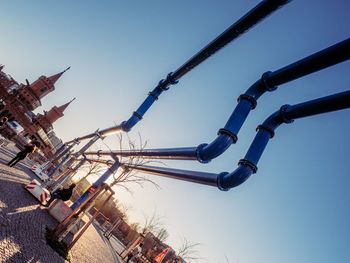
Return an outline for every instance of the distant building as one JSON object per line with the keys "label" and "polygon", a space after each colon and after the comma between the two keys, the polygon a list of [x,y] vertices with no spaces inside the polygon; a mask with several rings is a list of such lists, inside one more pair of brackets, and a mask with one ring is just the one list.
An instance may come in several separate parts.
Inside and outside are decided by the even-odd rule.
{"label": "distant building", "polygon": [[48,137],[50,141],[54,148],[54,150],[55,152],[63,146],[63,143],[61,139],[57,137],[54,131],[52,130],[49,134],[48,132]]}
{"label": "distant building", "polygon": [[3,66],[0,64],[0,119],[4,117],[8,117],[8,124],[1,127],[0,130],[1,135],[13,141],[20,148],[30,140],[37,140],[40,144],[40,149],[48,159],[62,144],[53,132],[52,124],[64,115],[63,113],[72,101],[69,102],[59,107],[55,106],[47,112],[45,110],[43,114],[34,114],[33,111],[41,105],[41,99],[51,92],[55,90],[55,84],[57,81],[67,69],[50,77],[42,76],[31,84],[27,80],[26,84],[19,83],[10,76],[3,72]]}

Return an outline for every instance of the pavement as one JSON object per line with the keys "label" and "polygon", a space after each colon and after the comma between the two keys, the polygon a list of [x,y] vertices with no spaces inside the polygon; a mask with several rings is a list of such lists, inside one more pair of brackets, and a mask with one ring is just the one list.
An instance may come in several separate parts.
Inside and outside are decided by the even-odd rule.
{"label": "pavement", "polygon": [[[0,148],[0,262],[7,263],[13,262],[14,263],[39,262],[44,263],[60,263],[67,262],[50,247],[46,243],[44,236],[46,226],[52,229],[59,223],[51,217],[46,208],[40,206],[38,201],[27,191],[24,189],[24,185],[28,183],[33,179],[38,179],[28,168],[33,164],[26,160],[19,163],[13,168],[7,166],[6,164],[12,157],[16,151],[12,149],[8,149]],[[96,229],[92,223],[83,235],[71,250],[71,263],[122,263],[123,261],[119,258],[108,240],[103,237],[100,230]]]}

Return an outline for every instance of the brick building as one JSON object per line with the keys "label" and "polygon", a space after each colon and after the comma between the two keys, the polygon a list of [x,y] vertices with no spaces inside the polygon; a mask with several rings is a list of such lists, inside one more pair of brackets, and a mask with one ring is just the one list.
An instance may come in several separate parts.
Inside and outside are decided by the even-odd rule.
{"label": "brick building", "polygon": [[[8,123],[0,127],[0,133],[6,138],[10,139],[20,148],[30,140],[37,140],[40,144],[40,149],[46,157],[50,157],[58,147],[57,138],[54,133],[52,124],[60,118],[64,116],[64,112],[68,106],[72,101],[69,102],[59,107],[55,106],[47,112],[45,110],[43,114],[34,114],[33,110],[37,109],[41,104],[41,99],[50,93],[55,90],[55,84],[58,80],[69,68],[59,73],[49,77],[41,76],[31,84],[26,79],[26,84],[19,83],[3,71],[4,66],[0,65],[0,120],[4,117],[8,117]],[[56,142],[51,142],[53,137]]]}

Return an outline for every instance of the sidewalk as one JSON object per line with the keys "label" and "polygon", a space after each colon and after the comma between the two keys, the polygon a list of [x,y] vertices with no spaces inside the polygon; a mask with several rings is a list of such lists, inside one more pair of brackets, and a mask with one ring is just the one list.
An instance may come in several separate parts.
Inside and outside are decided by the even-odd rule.
{"label": "sidewalk", "polygon": [[[37,179],[23,163],[18,163],[13,169],[3,164],[12,158],[7,152],[2,150],[0,153],[0,262],[13,263],[37,262],[46,263],[61,263],[66,261],[46,244],[44,236],[44,230],[46,226],[53,228],[58,224],[49,214],[46,210],[46,208],[40,207],[38,201],[22,187],[33,179]],[[71,263],[78,263],[82,262],[90,263],[112,263],[116,261],[110,247],[106,243],[93,226],[90,226],[71,251]]]}

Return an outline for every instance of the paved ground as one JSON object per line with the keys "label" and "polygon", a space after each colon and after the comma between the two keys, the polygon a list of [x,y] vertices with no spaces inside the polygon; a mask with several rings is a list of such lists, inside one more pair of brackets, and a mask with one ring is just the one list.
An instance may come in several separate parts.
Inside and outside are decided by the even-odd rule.
{"label": "paved ground", "polygon": [[[9,263],[9,262],[18,263],[34,262],[51,263],[60,263],[65,262],[59,255],[46,244],[44,237],[44,232],[45,226],[53,228],[57,225],[57,221],[52,218],[46,210],[46,208],[40,207],[37,200],[22,187],[35,177],[23,163],[19,163],[15,168],[11,168],[3,164],[11,158],[11,151],[4,149],[0,149],[0,262]],[[96,230],[93,226],[90,226],[72,250],[72,263],[78,263],[82,262],[91,263],[106,263],[121,262],[112,252],[109,244]],[[27,165],[32,165],[28,162]]]}

